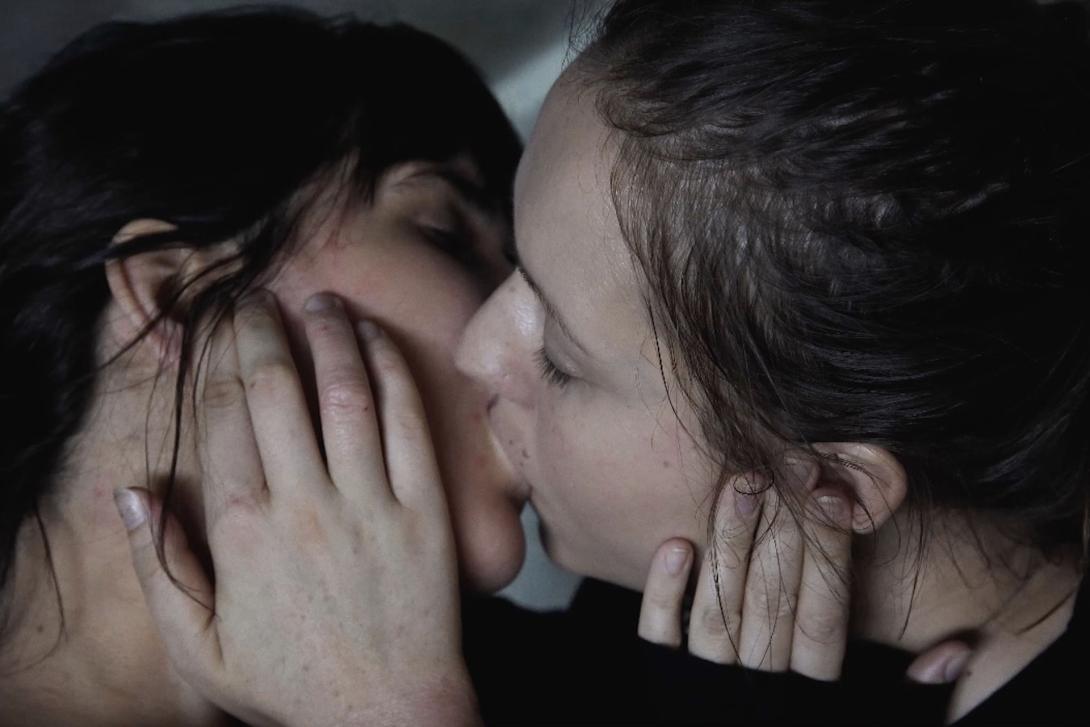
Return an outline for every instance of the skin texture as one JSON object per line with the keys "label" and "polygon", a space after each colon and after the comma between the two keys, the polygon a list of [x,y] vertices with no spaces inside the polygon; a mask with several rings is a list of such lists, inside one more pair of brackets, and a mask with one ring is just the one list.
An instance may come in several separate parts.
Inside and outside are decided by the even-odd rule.
{"label": "skin texture", "polygon": [[[278,297],[301,371],[311,371],[309,350],[303,341],[303,303],[309,295],[323,290],[339,295],[353,319],[369,318],[383,326],[406,354],[424,398],[445,482],[449,491],[464,577],[471,588],[487,591],[499,589],[515,577],[523,559],[524,542],[515,501],[521,498],[510,472],[496,453],[485,420],[488,393],[454,368],[452,356],[464,327],[488,294],[511,271],[502,251],[511,231],[497,210],[480,210],[442,178],[444,173],[453,173],[472,184],[480,185],[474,165],[464,157],[445,165],[410,163],[394,168],[380,184],[373,207],[325,215],[318,229],[310,232],[310,244],[291,260],[269,288]],[[468,264],[452,257],[431,239],[436,230],[462,236],[459,246],[471,252]]]}
{"label": "skin texture", "polygon": [[[681,641],[679,606],[687,576],[700,561],[688,649],[704,659],[834,678],[848,634],[903,647],[922,655],[913,668],[915,678],[941,680],[964,667],[949,714],[955,719],[1001,684],[1064,630],[1078,581],[1073,559],[1043,563],[1039,553],[1003,538],[1001,523],[976,522],[991,552],[1031,577],[1000,578],[967,539],[944,538],[945,556],[929,551],[919,579],[914,579],[911,515],[901,505],[907,484],[902,467],[881,448],[859,443],[816,443],[823,453],[848,456],[862,467],[810,466],[787,483],[809,499],[803,527],[834,555],[833,569],[853,572],[849,594],[801,542],[794,525],[778,517],[772,493],[748,513],[734,486],[722,490],[716,524],[722,550],[712,549],[703,537],[714,480],[695,439],[692,413],[666,395],[674,387],[669,359],[661,361],[608,199],[609,138],[584,90],[568,76],[553,88],[527,152],[516,190],[516,232],[523,265],[554,311],[521,275],[511,275],[470,322],[458,353],[459,367],[484,385],[490,429],[523,483],[503,490],[514,513],[522,489],[542,517],[547,550],[572,570],[638,588],[650,572],[640,634],[665,644]],[[335,703],[351,683],[356,704],[381,706],[380,716],[410,709],[422,725],[446,723],[410,696],[463,685],[465,675],[442,626],[450,622],[452,584],[430,567],[417,579],[403,577],[438,559],[426,523],[387,516],[381,509],[352,510],[348,501],[334,511],[280,521],[274,506],[249,525],[300,533],[283,546],[243,553],[211,543],[213,563],[241,558],[242,566],[216,570],[214,601],[224,596],[246,617],[214,623],[181,617],[178,590],[165,588],[139,521],[132,532],[133,555],[145,594],[178,669],[211,700],[241,714],[297,715],[298,705]],[[285,469],[302,468],[276,486],[284,491],[317,480],[346,492],[361,467],[338,466],[346,448],[383,438],[383,448],[426,452],[427,443],[385,426],[379,434],[361,422],[324,430],[326,462],[307,439],[308,414],[299,394],[312,378],[332,402],[342,397],[320,382],[338,380],[356,402],[362,391],[360,373],[326,371],[319,355],[312,375],[279,365],[271,377],[254,368],[238,389],[260,412],[256,455],[246,427],[225,428],[239,443],[219,449],[235,466],[248,455],[270,483]],[[362,650],[339,652],[336,679],[271,690],[262,673],[298,657],[297,641],[327,638],[345,627],[336,604],[367,603],[355,633],[329,643],[366,644]],[[245,624],[276,615],[286,603],[313,625],[289,641],[271,640]],[[290,564],[300,562],[321,573],[322,602],[301,604]],[[239,361],[252,360],[255,345],[287,360],[287,343],[274,331],[237,339]],[[240,664],[202,648],[210,629],[250,658]],[[711,569],[719,567],[729,631],[716,627]],[[382,668],[421,682],[398,689],[373,677],[376,653],[389,661]],[[575,378],[561,386],[555,372],[541,374],[537,354],[543,343],[550,358]],[[404,626],[421,621],[439,628],[435,639],[406,641]],[[929,513],[937,537],[960,531],[955,514]],[[399,574],[376,589],[362,588],[359,571]],[[693,548],[677,572],[668,571],[666,550]],[[949,639],[968,630],[978,637],[972,657]],[[201,567],[179,541],[171,541],[172,560]],[[371,383],[390,378],[391,369],[368,367]],[[850,503],[865,503],[874,518],[859,518]],[[767,628],[770,607],[782,618],[776,631]],[[1053,616],[1030,628],[1034,618],[1054,606]],[[341,350],[351,350],[357,342],[342,334]],[[371,485],[384,482],[385,473],[373,472]],[[461,710],[454,719],[472,722],[473,716]],[[221,468],[205,461],[205,475]],[[400,489],[391,470],[388,488]],[[379,417],[389,419],[378,395]]]}
{"label": "skin texture", "polygon": [[[202,396],[204,513],[216,583],[186,544],[176,519],[168,524],[164,546],[176,574],[200,603],[177,588],[160,566],[149,516],[160,504],[147,491],[122,490],[117,501],[130,535],[135,569],[181,675],[216,704],[250,724],[335,726],[470,725],[478,723],[469,678],[459,650],[457,562],[446,502],[421,399],[403,356],[375,324],[354,329],[337,297],[326,294],[311,296],[304,309],[305,338],[314,363],[320,438],[307,426],[308,402],[297,375],[275,299],[266,293],[251,297],[215,335],[216,366],[197,387]],[[200,634],[197,644],[176,637]]]}
{"label": "skin texture", "polygon": [[[671,535],[702,542],[711,495],[711,469],[689,433],[696,424],[683,398],[673,389],[673,407],[661,372],[671,366],[668,357],[661,362],[607,190],[611,142],[587,98],[562,84],[550,94],[528,146],[516,182],[515,224],[520,265],[563,316],[564,327],[547,310],[521,273],[510,276],[469,325],[459,351],[459,366],[495,393],[490,418],[494,433],[521,478],[530,485],[530,501],[541,517],[543,541],[549,556],[567,569],[637,589],[642,587],[654,550]],[[542,375],[539,354],[543,346],[549,358],[574,380],[560,387]],[[563,329],[576,333],[577,344]]]}
{"label": "skin texture", "polygon": [[[117,486],[154,482],[165,475],[169,465],[172,386],[153,386],[159,371],[170,382],[173,369],[170,320],[102,375],[87,424],[73,441],[65,475],[42,507],[65,608],[67,638],[44,660],[56,642],[60,621],[40,539],[29,524],[21,535],[11,596],[14,620],[0,660],[0,701],[18,724],[73,723],[78,712],[80,724],[212,724],[217,718],[207,699],[183,682],[172,667],[132,572],[125,531],[117,517],[112,495]],[[508,268],[501,252],[510,230],[497,212],[476,212],[438,174],[436,165],[417,164],[394,167],[379,183],[372,206],[331,207],[315,217],[272,287],[279,293],[291,342],[304,351],[302,301],[317,291],[338,291],[354,316],[377,319],[403,351],[421,390],[432,434],[441,445],[436,453],[445,483],[458,482],[451,499],[454,518],[465,535],[457,539],[467,580],[490,589],[512,578],[522,560],[522,533],[511,501],[513,481],[492,446],[485,423],[487,395],[454,370],[451,353],[466,322]],[[114,298],[105,311],[100,336],[100,360],[108,360],[153,315],[158,289],[184,260],[167,257],[132,260],[112,281]],[[190,427],[184,433],[173,507],[195,550],[206,552],[200,466]],[[471,265],[436,241],[431,228],[459,230],[473,250]],[[472,181],[476,170],[469,160],[456,158],[443,168]],[[301,356],[300,368],[309,368],[309,357]]]}
{"label": "skin texture", "polygon": [[[470,323],[458,354],[459,367],[483,385],[482,399],[492,432],[523,484],[498,477],[484,492],[501,504],[496,533],[503,532],[526,494],[542,517],[547,550],[562,565],[618,583],[640,588],[662,541],[679,536],[701,555],[713,479],[696,441],[694,419],[674,390],[668,353],[658,351],[641,303],[641,291],[616,228],[608,196],[609,138],[582,87],[562,80],[550,95],[521,170],[516,195],[516,228],[523,265],[560,315],[547,315],[547,307],[524,278],[511,276]],[[131,628],[113,643],[123,654],[127,645],[165,673],[167,656],[198,690],[171,692],[143,672],[118,670],[116,684],[90,684],[83,696],[91,702],[112,686],[118,711],[147,689],[166,696],[164,710],[205,699],[243,714],[295,716],[298,705],[342,697],[347,683],[358,689],[351,705],[386,704],[380,718],[411,708],[415,723],[445,724],[446,716],[431,717],[430,704],[412,704],[413,685],[364,680],[378,668],[408,677],[425,677],[421,693],[459,692],[465,679],[450,640],[419,640],[409,649],[403,631],[420,617],[441,631],[451,623],[453,566],[427,571],[420,581],[402,576],[436,560],[441,544],[417,518],[382,519],[388,514],[373,508],[344,512],[345,504],[300,517],[265,511],[261,516],[298,535],[282,539],[282,548],[256,548],[235,568],[217,569],[216,603],[224,589],[238,588],[237,613],[276,617],[282,604],[326,637],[345,626],[337,604],[368,603],[359,633],[328,643],[364,645],[338,654],[334,693],[323,693],[329,681],[300,682],[296,693],[261,684],[262,667],[296,657],[300,640],[314,638],[306,629],[283,641],[267,639],[268,629],[249,629],[247,617],[217,623],[251,661],[227,670],[198,648],[205,633],[191,613],[188,630],[155,595],[158,559],[148,558],[147,541],[131,537],[137,572],[170,654],[150,635]],[[954,717],[985,696],[1061,632],[1071,611],[1067,599],[1078,580],[1064,561],[1022,584],[993,577],[973,554],[973,543],[950,542],[955,568],[932,556],[914,596],[914,618],[902,629],[912,581],[900,533],[911,532],[909,513],[875,513],[882,526],[872,533],[857,532],[856,543],[879,568],[858,567],[852,595],[852,633],[920,651],[964,629],[978,631],[982,638],[952,707]],[[334,471],[336,449],[358,440],[359,423],[324,431],[329,472],[305,437],[308,415],[302,392],[293,406],[263,408],[261,421],[279,432],[264,438],[260,455],[269,479],[286,467],[310,464],[279,484],[279,490],[327,478],[340,491],[350,467]],[[773,644],[771,664],[750,659],[772,635],[757,630],[748,638],[754,648],[731,653],[709,632],[696,653],[707,658],[771,667],[796,666],[791,628]],[[309,376],[304,362],[301,383],[280,366],[271,381],[257,366],[243,391],[271,402],[270,388],[305,389],[317,377],[318,401],[341,396],[324,384],[320,361]],[[278,280],[287,327],[295,349],[302,348],[297,304],[307,297],[305,280],[326,287],[326,276],[307,278],[305,267]],[[415,296],[390,295],[401,307],[369,307],[346,291],[348,311],[382,320],[394,340],[406,337],[389,310],[408,311]],[[108,461],[118,442],[104,438],[85,448],[101,474],[97,497],[118,471],[138,471],[137,463]],[[320,572],[322,603],[296,603],[307,591],[292,587],[298,574],[283,565],[301,560],[307,572]],[[544,345],[550,359],[575,378],[562,386],[538,372],[537,351]],[[809,488],[850,487],[855,498],[879,500],[864,482],[819,478]],[[1032,572],[1041,558],[997,539],[996,546]],[[421,437],[386,426],[384,453]],[[1026,613],[1058,605],[1054,617],[1025,633]],[[733,590],[745,622],[752,578]],[[806,559],[796,546],[788,565],[805,584]],[[374,573],[382,588],[361,590],[360,571]],[[851,443],[839,446],[881,462],[882,454]],[[428,359],[406,339],[406,359],[419,365]],[[78,561],[76,542],[64,542],[64,562]],[[174,540],[172,563],[185,560],[185,543]],[[103,708],[99,722],[129,721]],[[774,554],[754,549],[749,568]],[[88,502],[73,499],[74,513],[86,515]],[[189,460],[183,475],[198,476],[199,464]],[[894,470],[886,488],[904,491]],[[119,547],[120,524],[115,519],[111,545]],[[388,378],[393,369],[379,369],[373,380]],[[987,678],[973,680],[974,660]],[[747,634],[744,622],[737,633],[744,648]],[[1002,610],[1020,592],[1017,609]],[[248,450],[230,447],[232,460]],[[212,561],[224,555],[212,542]],[[370,295],[387,279],[375,277]],[[374,654],[390,658],[376,668]],[[440,528],[434,506],[428,517]]]}
{"label": "skin texture", "polygon": [[[635,588],[642,585],[656,548],[672,535],[692,544],[705,569],[707,509],[712,493],[711,471],[692,437],[695,419],[675,390],[668,351],[657,351],[638,279],[620,233],[608,190],[614,150],[610,133],[597,114],[577,62],[552,88],[525,153],[516,182],[515,223],[520,262],[549,305],[517,273],[506,280],[470,323],[458,354],[460,367],[494,393],[490,419],[493,431],[530,491],[550,557],[574,571]],[[1064,631],[1079,582],[1078,554],[1066,552],[1051,560],[1004,534],[1011,526],[976,512],[973,525],[995,560],[983,556],[959,513],[928,513],[927,523],[939,545],[924,553],[923,568],[916,580],[915,516],[900,506],[907,485],[902,469],[886,452],[866,444],[815,444],[887,475],[873,480],[845,470],[817,483],[849,492],[851,501],[865,503],[877,526],[872,528],[862,510],[850,514],[854,531],[850,634],[921,653],[963,633],[975,634],[975,648],[951,705],[951,719],[961,715],[1005,682]],[[535,359],[542,346],[559,368],[574,378],[562,387],[549,382]],[[745,654],[726,654],[714,643],[708,653],[746,662]],[[661,624],[654,629],[669,644],[676,636]],[[728,490],[723,505],[730,512],[733,493]],[[1007,573],[996,562],[1015,564]]]}

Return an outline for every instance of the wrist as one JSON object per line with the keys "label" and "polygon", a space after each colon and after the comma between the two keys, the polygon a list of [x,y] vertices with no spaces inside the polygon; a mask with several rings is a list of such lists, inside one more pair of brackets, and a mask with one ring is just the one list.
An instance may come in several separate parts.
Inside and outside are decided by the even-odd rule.
{"label": "wrist", "polygon": [[[476,694],[467,673],[439,678],[423,685],[419,679],[405,679],[393,687],[381,691],[367,690],[375,699],[368,703],[350,706],[342,716],[329,722],[330,727],[399,727],[406,725],[417,727],[483,727]],[[305,724],[309,727],[315,724],[314,719],[306,719]]]}

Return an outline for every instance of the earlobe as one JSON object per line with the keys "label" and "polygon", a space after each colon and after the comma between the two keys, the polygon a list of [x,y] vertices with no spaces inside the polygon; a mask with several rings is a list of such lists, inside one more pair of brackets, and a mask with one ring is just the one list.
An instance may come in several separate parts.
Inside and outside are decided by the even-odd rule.
{"label": "earlobe", "polygon": [[840,486],[850,488],[853,501],[852,512],[852,529],[859,534],[871,533],[881,527],[903,504],[907,491],[907,475],[901,463],[888,450],[876,445],[857,443],[823,443],[815,445],[814,449],[830,457],[822,463],[823,477],[835,478]]}
{"label": "earlobe", "polygon": [[[161,363],[166,366],[176,363],[180,355],[181,323],[162,313],[161,302],[171,286],[177,281],[193,251],[183,248],[173,247],[168,249],[151,251],[109,261],[105,264],[105,273],[111,294],[122,315],[119,323],[124,327],[126,340],[132,340],[143,334],[145,341],[154,345]],[[118,245],[146,235],[173,231],[174,226],[160,220],[140,219],[126,224],[114,237],[113,244]]]}

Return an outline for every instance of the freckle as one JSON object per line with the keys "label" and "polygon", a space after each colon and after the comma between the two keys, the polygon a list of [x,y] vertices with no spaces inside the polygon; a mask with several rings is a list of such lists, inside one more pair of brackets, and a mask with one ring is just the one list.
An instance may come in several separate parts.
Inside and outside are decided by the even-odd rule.
{"label": "freckle", "polygon": [[44,632],[44,625],[40,624],[36,626],[36,631],[39,635],[40,634]]}
{"label": "freckle", "polygon": [[525,459],[529,459],[529,455],[526,449],[522,449],[521,452],[521,456]]}
{"label": "freckle", "polygon": [[508,444],[509,446],[513,446],[514,444],[514,440],[508,440]]}
{"label": "freckle", "polygon": [[663,461],[663,468],[666,469],[670,469],[672,464],[668,461]]}

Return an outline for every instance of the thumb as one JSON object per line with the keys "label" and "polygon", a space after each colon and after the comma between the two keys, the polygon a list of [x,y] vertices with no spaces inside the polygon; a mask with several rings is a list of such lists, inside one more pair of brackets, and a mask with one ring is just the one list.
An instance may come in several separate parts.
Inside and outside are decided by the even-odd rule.
{"label": "thumb", "polygon": [[964,672],[972,652],[969,645],[960,640],[950,640],[937,645],[918,656],[907,669],[906,676],[913,681],[925,684],[946,684],[955,682]]}
{"label": "thumb", "polygon": [[115,503],[128,535],[133,565],[151,615],[165,644],[167,652],[176,670],[187,679],[212,672],[218,665],[219,645],[214,623],[214,592],[207,575],[191,549],[180,525],[170,513],[162,521],[162,558],[156,545],[162,513],[162,506],[149,491],[141,488],[123,488],[115,491]]}

